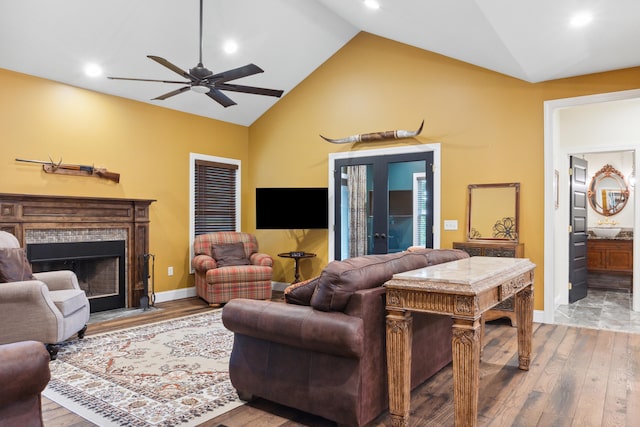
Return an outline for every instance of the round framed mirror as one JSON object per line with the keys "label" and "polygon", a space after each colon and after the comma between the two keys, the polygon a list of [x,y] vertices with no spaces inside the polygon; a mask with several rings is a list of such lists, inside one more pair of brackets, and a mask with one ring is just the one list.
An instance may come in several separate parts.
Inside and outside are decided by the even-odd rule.
{"label": "round framed mirror", "polygon": [[629,197],[629,190],[623,175],[609,164],[607,164],[592,177],[588,192],[588,199],[591,206],[596,212],[604,216],[611,216],[620,212],[625,206]]}

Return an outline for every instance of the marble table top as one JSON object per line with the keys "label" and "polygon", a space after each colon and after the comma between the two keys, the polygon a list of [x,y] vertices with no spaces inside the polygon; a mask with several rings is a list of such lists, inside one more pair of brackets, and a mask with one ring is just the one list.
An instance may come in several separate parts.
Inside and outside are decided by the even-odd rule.
{"label": "marble table top", "polygon": [[389,288],[415,288],[426,289],[463,294],[477,294],[495,286],[499,283],[511,278],[515,278],[533,270],[536,266],[529,259],[523,258],[488,257],[476,256],[405,272],[394,275],[391,280],[384,284]]}

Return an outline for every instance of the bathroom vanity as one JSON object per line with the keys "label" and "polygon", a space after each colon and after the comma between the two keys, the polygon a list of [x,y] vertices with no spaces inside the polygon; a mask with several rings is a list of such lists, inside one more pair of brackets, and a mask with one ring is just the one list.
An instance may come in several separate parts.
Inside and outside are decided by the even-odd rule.
{"label": "bathroom vanity", "polygon": [[597,272],[598,273],[612,273],[631,276],[633,272],[633,241],[630,239],[589,239],[587,246],[587,268],[589,273]]}

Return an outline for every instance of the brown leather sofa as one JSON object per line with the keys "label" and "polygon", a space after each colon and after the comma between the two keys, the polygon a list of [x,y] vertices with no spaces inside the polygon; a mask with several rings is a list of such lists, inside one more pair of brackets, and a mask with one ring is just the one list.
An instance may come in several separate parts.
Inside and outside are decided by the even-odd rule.
{"label": "brown leather sofa", "polygon": [[25,427],[42,426],[41,394],[50,379],[49,360],[49,354],[45,347],[42,343],[34,341],[23,341],[9,344],[0,345],[0,427],[18,426]]}
{"label": "brown leather sofa", "polygon": [[[289,287],[285,292],[286,303],[240,299],[231,300],[223,309],[222,319],[225,326],[235,333],[229,368],[230,378],[240,397],[246,400],[259,397],[335,421],[338,425],[361,426],[373,420],[388,407],[385,337],[385,289],[382,285],[396,273],[468,257],[465,251],[418,249],[411,252],[359,257],[329,263],[319,277]],[[412,388],[416,387],[451,362],[451,321],[450,317],[428,314],[413,314],[413,341]]]}

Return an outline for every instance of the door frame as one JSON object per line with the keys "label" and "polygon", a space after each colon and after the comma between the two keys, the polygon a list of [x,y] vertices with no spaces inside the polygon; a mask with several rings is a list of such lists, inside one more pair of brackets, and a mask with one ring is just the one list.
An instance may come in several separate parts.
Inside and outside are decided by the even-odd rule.
{"label": "door frame", "polygon": [[331,261],[335,260],[335,224],[336,220],[335,215],[335,182],[334,178],[335,162],[338,159],[345,159],[366,157],[387,156],[391,155],[433,152],[433,198],[433,221],[434,225],[433,236],[433,244],[434,248],[439,248],[440,244],[440,221],[441,199],[441,143],[432,143],[428,144],[415,145],[392,148],[373,149],[333,153],[329,153],[328,170],[329,215],[329,229],[328,260]]}
{"label": "door frame", "polygon": [[[554,323],[555,308],[559,304],[568,304],[568,213],[563,218],[562,201],[568,199],[567,173],[569,165],[569,155],[602,151],[635,151],[635,165],[636,171],[640,170],[640,145],[638,141],[598,147],[571,147],[570,152],[559,144],[557,112],[562,109],[598,103],[640,98],[640,90],[632,90],[553,100],[544,102],[544,309],[541,319],[535,315],[536,321],[547,323]],[[640,311],[640,239],[634,239],[633,248],[633,311]],[[634,207],[634,231],[640,230],[640,197],[636,197]],[[554,170],[560,170],[560,184],[557,189],[558,195],[554,193]],[[561,201],[560,211],[556,211],[555,205],[556,197]]]}

